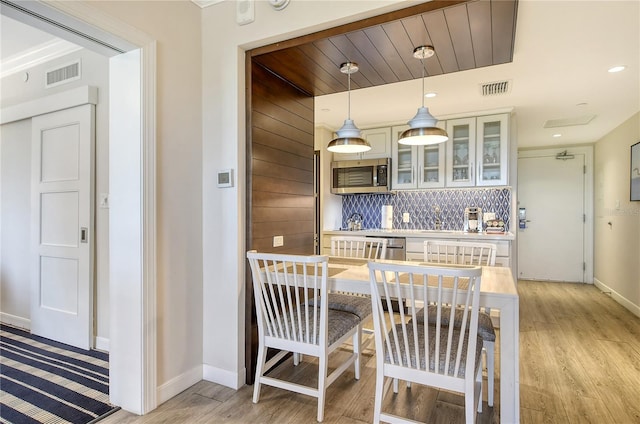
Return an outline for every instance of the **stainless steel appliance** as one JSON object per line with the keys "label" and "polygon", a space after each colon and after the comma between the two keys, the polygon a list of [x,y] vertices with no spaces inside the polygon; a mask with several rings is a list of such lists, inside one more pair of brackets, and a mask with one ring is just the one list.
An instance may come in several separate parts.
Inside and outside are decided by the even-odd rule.
{"label": "stainless steel appliance", "polygon": [[347,161],[335,161],[331,163],[331,193],[337,194],[378,193],[390,191],[391,185],[390,171],[391,161],[390,157],[380,159],[351,160]]}
{"label": "stainless steel appliance", "polygon": [[[406,239],[403,237],[380,237],[388,240],[386,255],[386,259],[395,260],[406,260]],[[369,237],[374,237],[373,235]]]}
{"label": "stainless steel appliance", "polygon": [[483,232],[483,226],[482,209],[479,207],[466,207],[464,213],[464,231],[469,232]]}

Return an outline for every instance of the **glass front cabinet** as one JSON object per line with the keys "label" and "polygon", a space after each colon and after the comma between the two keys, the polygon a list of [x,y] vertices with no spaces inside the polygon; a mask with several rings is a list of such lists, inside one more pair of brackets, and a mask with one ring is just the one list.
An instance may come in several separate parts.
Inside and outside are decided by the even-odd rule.
{"label": "glass front cabinet", "polygon": [[508,181],[508,114],[503,114],[499,115],[485,116],[476,118],[477,135],[477,177],[476,185],[483,186],[506,185]]}
{"label": "glass front cabinet", "polygon": [[450,187],[472,186],[475,185],[475,177],[474,173],[476,142],[476,132],[475,128],[476,118],[461,118],[447,121],[447,132],[449,136],[447,143],[447,162],[446,185]]}
{"label": "glass front cabinet", "polygon": [[399,135],[407,129],[407,125],[395,126],[391,128],[392,174],[392,190],[427,188],[485,186],[508,185],[508,133],[509,113],[439,121],[438,126],[445,128],[449,136],[449,141],[440,144],[424,146],[409,146],[398,144]]}
{"label": "glass front cabinet", "polygon": [[454,119],[447,121],[447,130],[449,137],[447,144],[447,165],[446,186],[451,187],[507,185],[508,153],[508,114],[500,114],[473,118]]}
{"label": "glass front cabinet", "polygon": [[430,145],[424,146],[411,146],[399,144],[398,140],[402,132],[410,127],[406,125],[392,127],[392,189],[396,190],[422,188],[440,188],[445,186],[445,144]]}

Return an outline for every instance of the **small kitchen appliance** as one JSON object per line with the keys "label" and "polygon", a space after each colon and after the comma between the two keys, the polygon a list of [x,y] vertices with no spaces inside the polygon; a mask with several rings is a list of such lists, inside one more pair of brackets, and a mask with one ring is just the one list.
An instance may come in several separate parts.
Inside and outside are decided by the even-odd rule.
{"label": "small kitchen appliance", "polygon": [[483,221],[482,216],[482,209],[479,207],[466,207],[464,213],[464,232],[482,232]]}

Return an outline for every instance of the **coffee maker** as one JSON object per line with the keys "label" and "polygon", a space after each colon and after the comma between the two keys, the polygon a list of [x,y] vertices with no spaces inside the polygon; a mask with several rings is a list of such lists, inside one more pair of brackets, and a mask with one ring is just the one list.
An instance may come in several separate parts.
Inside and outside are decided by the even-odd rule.
{"label": "coffee maker", "polygon": [[482,209],[479,207],[466,207],[464,213],[464,232],[483,232],[482,225],[483,227]]}

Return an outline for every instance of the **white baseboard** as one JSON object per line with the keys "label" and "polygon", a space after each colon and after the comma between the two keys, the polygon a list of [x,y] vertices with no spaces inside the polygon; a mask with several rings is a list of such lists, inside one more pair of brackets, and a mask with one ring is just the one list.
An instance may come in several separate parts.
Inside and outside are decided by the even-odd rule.
{"label": "white baseboard", "polygon": [[94,343],[95,349],[108,352],[110,351],[110,339],[102,337],[97,337],[96,335]]}
{"label": "white baseboard", "polygon": [[594,285],[602,291],[606,293],[610,293],[611,297],[617,302],[623,306],[635,315],[640,317],[640,305],[636,305],[631,301],[627,299],[611,288],[596,278],[594,278]]}
{"label": "white baseboard", "polygon": [[20,317],[6,313],[0,312],[0,322],[29,331],[30,331],[30,319]]}
{"label": "white baseboard", "polygon": [[236,390],[243,386],[245,381],[245,370],[244,368],[238,373],[228,371],[204,364],[203,367],[203,379],[212,382],[226,386]]}
{"label": "white baseboard", "polygon": [[203,372],[202,366],[197,366],[192,369],[172,379],[158,387],[157,392],[157,404],[159,405],[170,399],[190,387],[202,380]]}

